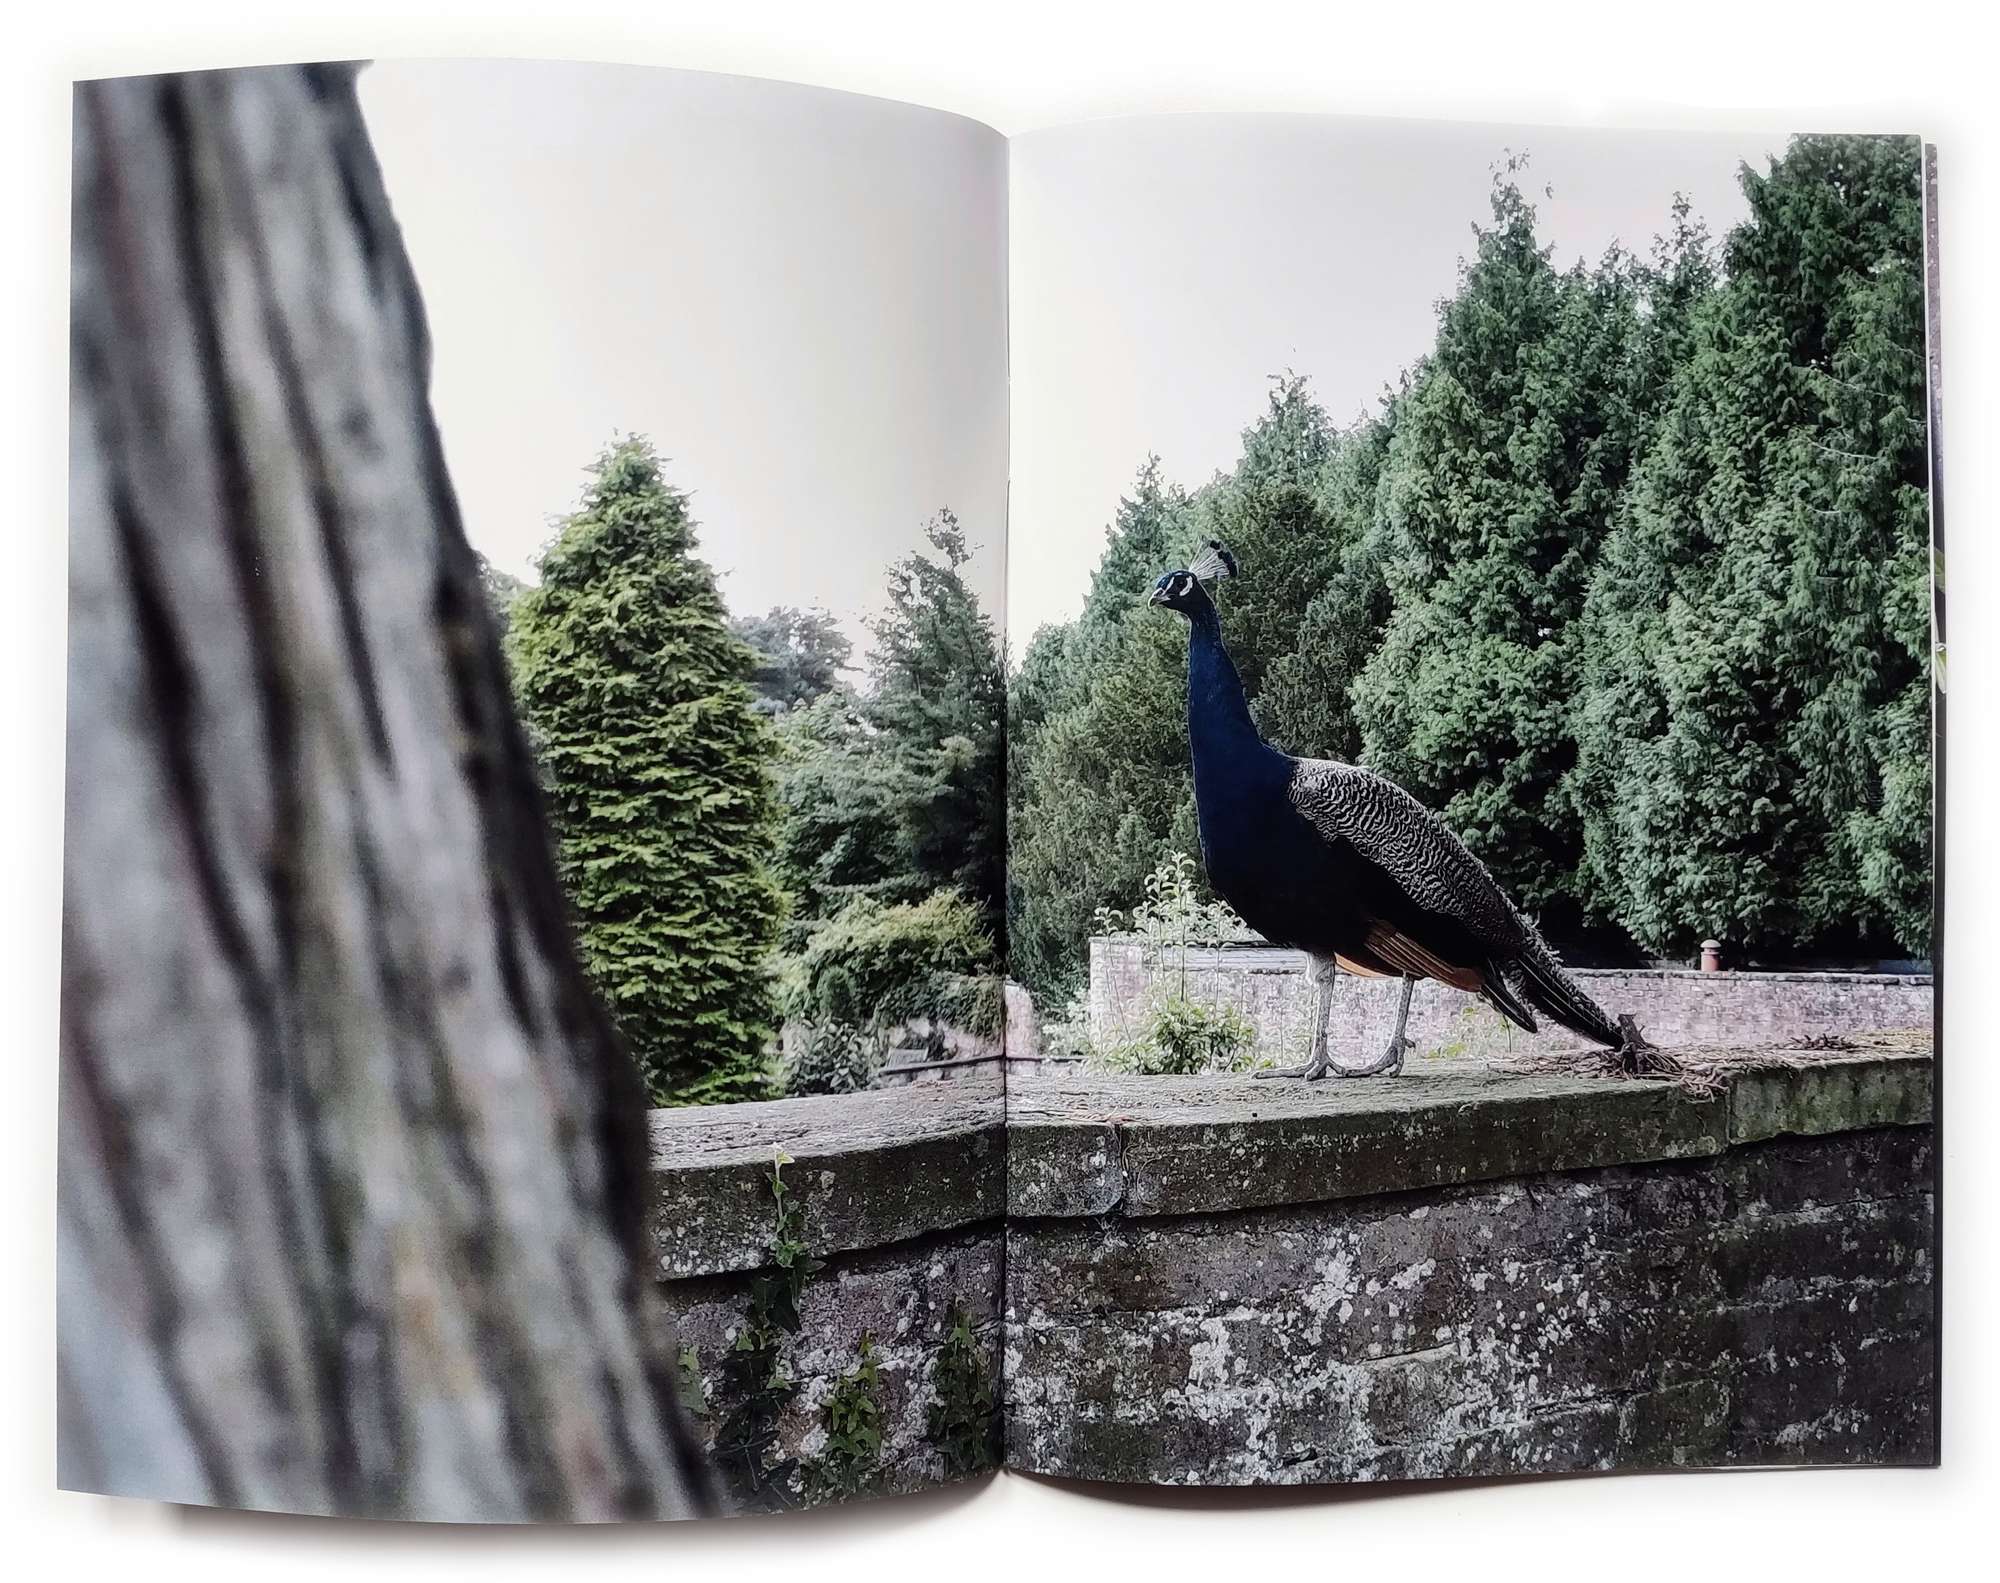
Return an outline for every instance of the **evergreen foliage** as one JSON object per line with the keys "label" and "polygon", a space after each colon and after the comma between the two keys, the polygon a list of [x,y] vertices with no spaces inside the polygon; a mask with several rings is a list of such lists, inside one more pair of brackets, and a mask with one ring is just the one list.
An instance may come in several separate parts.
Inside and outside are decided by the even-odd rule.
{"label": "evergreen foliage", "polygon": [[1146,619],[1146,598],[1160,569],[1194,541],[1195,528],[1187,495],[1165,478],[1157,456],[1146,457],[1130,493],[1119,501],[1082,613],[1074,623],[1037,632],[1012,679],[1009,695],[1008,937],[1011,972],[1046,996],[1077,987],[1081,946],[1096,907],[1132,897],[1156,858],[1157,841],[1184,803],[1189,837],[1192,824],[1182,682],[1167,634]]}
{"label": "evergreen foliage", "polygon": [[882,1064],[883,1052],[880,1043],[857,1024],[835,1021],[807,1022],[788,1034],[792,1046],[783,1074],[784,1097],[862,1092],[869,1088]]}
{"label": "evergreen foliage", "polygon": [[943,888],[972,899],[989,934],[1000,928],[1005,862],[1002,820],[1005,686],[999,640],[962,573],[971,552],[953,515],[944,511],[926,525],[927,551],[905,556],[889,568],[886,612],[868,624],[874,640],[860,691],[836,684],[787,708],[778,718],[779,875],[792,904],[785,946],[799,951],[817,928],[855,902],[914,903]]}
{"label": "evergreen foliage", "polygon": [[792,905],[785,936],[787,949],[798,949],[816,926],[856,900],[895,902],[919,899],[925,886],[911,856],[911,807],[922,796],[911,769],[867,720],[861,700],[843,689],[829,692],[783,715],[777,723],[779,825],[776,873]]}
{"label": "evergreen foliage", "polygon": [[1727,238],[1724,285],[1699,304],[1686,354],[1674,371],[1659,432],[1607,546],[1587,625],[1587,689],[1578,717],[1577,805],[1584,810],[1590,899],[1655,950],[1684,950],[1709,933],[1770,950],[1871,941],[1930,952],[1929,608],[1919,155],[1915,141],[1874,138],[1803,138],[1764,175],[1744,174],[1752,215]]}
{"label": "evergreen foliage", "polygon": [[783,902],[770,873],[775,823],[768,765],[774,748],[743,680],[750,658],[728,629],[711,570],[700,560],[684,497],[664,483],[657,456],[643,440],[617,441],[595,463],[581,508],[564,521],[540,563],[541,582],[514,602],[509,647],[519,703],[538,746],[585,964],[642,1068],[656,1104],[685,1104],[761,1096],[775,1009],[767,954],[776,938]]}
{"label": "evergreen foliage", "polygon": [[1045,998],[1063,998],[1081,982],[1084,945],[1097,909],[1127,902],[1137,894],[1166,843],[1192,850],[1197,845],[1185,715],[1184,657],[1166,623],[1132,621],[1114,657],[1080,689],[1079,701],[1046,720],[1014,786],[1008,850],[1011,910],[1009,942],[1011,972]]}
{"label": "evergreen foliage", "polygon": [[897,814],[908,872],[920,891],[954,887],[978,907],[995,936],[1004,929],[1005,853],[1004,787],[1006,687],[1000,640],[962,573],[972,551],[953,513],[941,510],[925,527],[929,553],[911,553],[889,568],[886,613],[870,621],[869,691],[862,705],[862,717],[875,734],[874,751],[884,754],[897,783]]}
{"label": "evergreen foliage", "polygon": [[1362,735],[1362,759],[1438,810],[1524,907],[1542,909],[1572,893],[1581,840],[1574,811],[1556,794],[1574,759],[1568,722],[1577,666],[1569,627],[1581,611],[1598,545],[1644,434],[1644,392],[1636,383],[1640,297],[1630,261],[1613,254],[1597,268],[1556,271],[1534,231],[1535,212],[1517,186],[1518,160],[1496,177],[1492,214],[1454,297],[1441,306],[1437,342],[1400,401],[1381,492],[1391,544],[1387,572],[1392,614],[1352,693]]}
{"label": "evergreen foliage", "polygon": [[496,629],[504,640],[508,630],[513,602],[526,590],[527,585],[520,579],[496,567],[482,554],[475,551],[475,560],[481,585],[494,618]]}
{"label": "evergreen foliage", "polygon": [[920,902],[885,906],[862,898],[815,932],[795,963],[787,997],[789,1014],[810,1026],[842,1024],[882,1035],[914,1021],[953,1026],[975,1034],[998,1033],[1002,1016],[997,957],[980,910],[962,895],[949,889],[932,893]]}
{"label": "evergreen foliage", "polygon": [[749,678],[761,711],[777,715],[803,706],[842,687],[841,673],[848,668],[853,645],[831,614],[823,609],[804,611],[789,607],[774,607],[763,615],[731,620],[731,632],[750,649],[754,658]]}
{"label": "evergreen foliage", "polygon": [[1380,641],[1391,610],[1387,573],[1391,539],[1380,503],[1383,476],[1395,429],[1396,406],[1387,403],[1381,416],[1363,421],[1343,436],[1324,473],[1322,507],[1338,556],[1318,588],[1310,590],[1289,645],[1267,667],[1252,713],[1266,738],[1296,756],[1358,760],[1362,743],[1352,697],[1353,685]]}

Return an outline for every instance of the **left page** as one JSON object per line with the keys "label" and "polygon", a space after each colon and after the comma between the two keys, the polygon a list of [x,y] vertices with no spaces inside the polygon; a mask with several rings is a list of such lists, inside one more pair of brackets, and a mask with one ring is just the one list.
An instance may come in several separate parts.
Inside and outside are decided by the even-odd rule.
{"label": "left page", "polygon": [[1001,591],[1006,507],[1006,148],[988,127],[909,106],[747,79],[571,63],[437,61],[290,67],[84,82],[75,95],[70,637],[59,1173],[59,1475],[64,1487],[216,1506],[429,1520],[592,1521],[768,1510],[915,1489],[991,1467],[996,1447],[1003,1130]]}

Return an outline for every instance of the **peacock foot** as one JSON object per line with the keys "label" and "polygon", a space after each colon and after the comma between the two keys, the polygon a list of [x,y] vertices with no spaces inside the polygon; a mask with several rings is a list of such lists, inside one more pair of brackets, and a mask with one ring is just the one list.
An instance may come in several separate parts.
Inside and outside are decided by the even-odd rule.
{"label": "peacock foot", "polygon": [[1411,1047],[1410,1042],[1403,1037],[1392,1040],[1386,1051],[1373,1062],[1357,1067],[1334,1065],[1331,1069],[1331,1075],[1342,1078],[1362,1078],[1380,1075],[1401,1075],[1405,1059]]}
{"label": "peacock foot", "polygon": [[1303,1065],[1285,1068],[1272,1068],[1256,1070],[1252,1075],[1259,1079],[1289,1079],[1318,1080],[1338,1071],[1328,1056],[1321,1052]]}

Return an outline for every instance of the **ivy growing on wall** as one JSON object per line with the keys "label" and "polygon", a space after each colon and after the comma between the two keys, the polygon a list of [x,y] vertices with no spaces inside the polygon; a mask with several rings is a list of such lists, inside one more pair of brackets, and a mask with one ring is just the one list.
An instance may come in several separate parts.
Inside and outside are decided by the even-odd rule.
{"label": "ivy growing on wall", "polygon": [[789,1493],[797,1469],[796,1460],[779,1455],[779,1421],[799,1392],[782,1357],[782,1340],[800,1329],[800,1301],[809,1280],[824,1264],[813,1256],[806,1241],[804,1207],[781,1174],[790,1157],[778,1150],[766,1180],[775,1208],[769,1273],[761,1273],[751,1281],[749,1311],[722,1366],[730,1407],[718,1431],[712,1452],[740,1509],[769,1510],[791,1505]]}
{"label": "ivy growing on wall", "polygon": [[949,1330],[933,1367],[933,1398],[927,1417],[927,1438],[940,1455],[947,1478],[965,1477],[998,1464],[1000,1426],[991,1368],[977,1343],[969,1313],[962,1306],[952,1309]]}
{"label": "ivy growing on wall", "polygon": [[855,1368],[837,1381],[822,1407],[821,1422],[826,1438],[821,1454],[802,1469],[805,1500],[813,1504],[865,1494],[878,1478],[883,1435],[882,1412],[878,1396],[879,1372],[871,1336],[862,1335]]}

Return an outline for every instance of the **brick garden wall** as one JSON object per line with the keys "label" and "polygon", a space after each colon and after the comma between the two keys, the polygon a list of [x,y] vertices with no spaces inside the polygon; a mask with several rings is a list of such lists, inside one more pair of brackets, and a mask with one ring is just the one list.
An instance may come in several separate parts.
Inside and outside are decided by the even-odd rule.
{"label": "brick garden wall", "polygon": [[[1802,1038],[1933,1026],[1933,983],[1929,975],[1777,972],[1704,972],[1654,969],[1580,969],[1575,976],[1612,1016],[1630,1012],[1653,1042],[1668,1045],[1755,1047],[1795,1043]],[[1301,954],[1259,945],[1189,952],[1189,988],[1194,997],[1239,1009],[1256,1029],[1258,1050],[1273,1056],[1302,1056],[1309,1038],[1314,993]],[[1413,995],[1409,1034],[1419,1054],[1489,1054],[1575,1046],[1582,1042],[1561,1028],[1527,1035],[1471,996],[1425,981]],[[1150,983],[1167,984],[1163,970],[1148,968],[1138,940],[1099,936],[1091,941],[1089,1003],[1091,1036],[1100,1043],[1137,1024]],[[1380,1054],[1393,1029],[1398,983],[1343,975],[1336,980],[1330,1031],[1335,1058],[1354,1062]]]}

